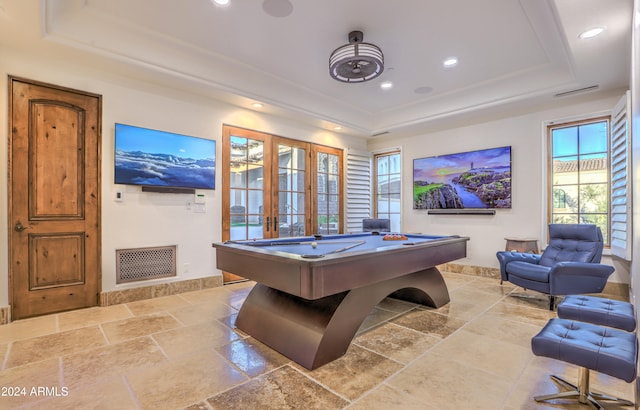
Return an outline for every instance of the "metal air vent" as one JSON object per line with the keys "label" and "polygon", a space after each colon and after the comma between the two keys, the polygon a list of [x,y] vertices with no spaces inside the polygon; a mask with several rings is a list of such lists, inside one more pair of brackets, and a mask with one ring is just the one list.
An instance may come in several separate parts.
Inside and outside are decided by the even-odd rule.
{"label": "metal air vent", "polygon": [[137,248],[116,250],[116,283],[122,283],[140,281],[167,277],[176,276],[176,261],[177,245],[172,246]]}

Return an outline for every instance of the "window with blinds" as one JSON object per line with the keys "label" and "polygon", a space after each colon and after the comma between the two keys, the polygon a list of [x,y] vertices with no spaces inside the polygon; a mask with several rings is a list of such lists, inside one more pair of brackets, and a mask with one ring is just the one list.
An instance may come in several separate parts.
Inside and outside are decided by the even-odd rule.
{"label": "window with blinds", "polygon": [[612,112],[610,146],[611,167],[610,171],[611,185],[611,238],[610,245],[612,254],[626,260],[631,260],[631,200],[630,167],[630,139],[629,126],[630,122],[628,110],[630,98],[629,91],[616,105]]}
{"label": "window with blinds", "polygon": [[372,216],[371,193],[371,158],[370,153],[353,150],[349,150],[347,154],[346,191],[346,232],[362,232],[362,220]]}

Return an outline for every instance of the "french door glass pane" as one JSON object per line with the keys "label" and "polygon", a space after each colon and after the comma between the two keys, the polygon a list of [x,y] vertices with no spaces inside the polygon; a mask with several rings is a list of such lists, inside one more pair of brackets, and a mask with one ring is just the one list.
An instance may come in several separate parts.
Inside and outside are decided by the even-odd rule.
{"label": "french door glass pane", "polygon": [[278,154],[279,160],[279,167],[286,168],[290,165],[292,149],[292,147],[287,146],[283,145],[279,145],[278,151],[279,155]]}
{"label": "french door glass pane", "polygon": [[295,159],[296,159],[294,163],[294,167],[300,170],[305,170],[306,168],[306,150],[298,148],[294,148]]}
{"label": "french door glass pane", "polygon": [[339,159],[337,155],[328,155],[328,157],[329,171],[328,169],[329,174],[338,175],[339,171],[339,166],[338,159]]}
{"label": "french door glass pane", "polygon": [[290,181],[291,177],[287,169],[285,168],[279,168],[278,175],[278,185],[280,192],[286,192],[290,190],[291,188],[291,183]]}
{"label": "french door glass pane", "polygon": [[306,207],[305,183],[306,173],[306,150],[301,148],[288,146],[279,144],[278,149],[279,156],[278,163],[278,237],[282,237],[301,236],[306,234],[305,230],[304,215]]}
{"label": "french door glass pane", "polygon": [[339,190],[339,182],[338,175],[329,175],[328,178],[328,193],[331,194],[338,194]]}
{"label": "french door glass pane", "polygon": [[327,173],[328,169],[327,159],[328,155],[325,153],[319,153],[318,156],[318,160],[317,165],[318,169],[318,173]]}
{"label": "french door glass pane", "polygon": [[258,238],[263,238],[262,221],[264,211],[263,207],[264,191],[264,142],[236,136],[231,136],[230,177],[230,239],[235,240]]}
{"label": "french door glass pane", "polygon": [[247,213],[248,217],[247,220],[249,227],[254,227],[259,224],[261,230],[263,212],[264,214],[262,203],[264,195],[264,190],[249,190],[248,193],[249,199]]}
{"label": "french door glass pane", "polygon": [[252,169],[249,165],[248,178],[248,188],[255,189],[264,189],[264,166],[254,166]]}
{"label": "french door glass pane", "polygon": [[317,206],[317,221],[316,232],[322,234],[327,234],[338,233],[340,225],[339,194],[340,190],[339,159],[338,155],[329,154],[320,152],[317,156],[317,188],[316,192]]}
{"label": "french door glass pane", "polygon": [[328,178],[326,174],[318,174],[317,179],[318,179],[317,184],[317,193],[320,194],[326,194],[327,192],[327,178]]}
{"label": "french door glass pane", "polygon": [[236,163],[232,165],[230,172],[230,187],[235,188],[246,188],[248,169],[248,164],[244,163]]}

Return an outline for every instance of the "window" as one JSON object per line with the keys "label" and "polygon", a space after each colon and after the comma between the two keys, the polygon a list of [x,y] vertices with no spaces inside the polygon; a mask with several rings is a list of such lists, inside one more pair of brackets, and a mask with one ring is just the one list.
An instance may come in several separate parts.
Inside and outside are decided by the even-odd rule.
{"label": "window", "polygon": [[609,216],[610,200],[609,167],[609,117],[593,119],[563,124],[555,124],[548,127],[549,167],[549,222],[554,223],[593,223],[600,227],[604,236],[605,244],[609,245],[609,231],[610,221]]}
{"label": "window", "polygon": [[391,232],[401,232],[401,156],[399,151],[393,151],[374,155],[374,168],[375,172],[374,179],[374,217],[391,219]]}

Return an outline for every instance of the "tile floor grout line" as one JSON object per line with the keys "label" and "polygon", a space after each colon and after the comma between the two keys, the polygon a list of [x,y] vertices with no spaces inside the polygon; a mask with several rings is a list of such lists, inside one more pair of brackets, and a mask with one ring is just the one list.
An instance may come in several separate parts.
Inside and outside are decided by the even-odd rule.
{"label": "tile floor grout line", "polygon": [[510,385],[509,389],[503,400],[502,407],[503,410],[505,409],[509,400],[512,396],[516,389],[523,375],[529,367],[534,360],[534,356],[530,356],[527,362],[520,371],[517,377],[513,381]]}
{"label": "tile floor grout line", "polygon": [[171,358],[162,347],[159,342],[155,339],[154,335],[162,332],[155,332],[157,333],[149,334],[148,336],[151,340],[157,347],[158,349],[166,359],[168,361],[172,360],[171,359]]}
{"label": "tile floor grout line", "polygon": [[350,405],[353,400],[349,399],[333,389],[329,386],[326,385],[319,380],[317,380],[310,375],[313,370],[308,370],[308,373],[300,370],[294,365],[293,365],[291,361],[288,365],[294,370],[302,375],[315,384],[320,386],[331,393],[344,400]]}
{"label": "tile floor grout line", "polygon": [[133,389],[133,388],[129,382],[128,378],[125,373],[121,374],[120,373],[120,377],[131,397],[137,409],[142,409],[142,406],[138,399],[138,398]]}
{"label": "tile floor grout line", "polygon": [[12,346],[14,342],[12,341],[13,342],[9,342],[7,346],[7,349],[4,354],[5,354],[5,356],[2,363],[1,371],[3,371],[7,370],[7,363],[11,352]]}
{"label": "tile floor grout line", "polygon": [[[242,381],[242,382],[227,388],[218,392],[212,396],[205,398],[204,401],[208,402],[209,400],[226,393],[246,384],[263,377],[280,369],[284,367],[289,365],[289,363],[285,363],[281,365],[269,370],[254,377],[248,375],[239,369],[237,370],[247,377],[247,380]],[[235,364],[233,368],[236,368]]]}
{"label": "tile floor grout line", "polygon": [[[214,347],[213,352],[224,360],[224,361],[228,363],[235,369],[249,379],[240,384],[242,384],[253,379],[258,377],[267,372],[261,374],[255,377],[253,377],[247,373],[226,357],[216,348]],[[231,345],[231,344],[247,340],[238,335],[240,338],[232,341],[223,345],[218,347],[220,348]],[[277,366],[280,367],[282,366]]]}

